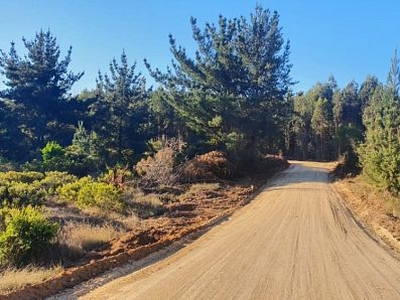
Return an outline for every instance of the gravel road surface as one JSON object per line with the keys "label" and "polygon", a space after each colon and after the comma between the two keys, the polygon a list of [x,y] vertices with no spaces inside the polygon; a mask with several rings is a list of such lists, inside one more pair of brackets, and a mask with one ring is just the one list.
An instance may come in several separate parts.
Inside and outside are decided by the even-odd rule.
{"label": "gravel road surface", "polygon": [[328,164],[311,162],[292,162],[291,167],[279,175],[247,206],[236,213],[227,221],[217,226],[201,237],[171,256],[139,271],[113,281],[85,295],[80,299],[262,299],[400,299],[400,261],[388,249],[359,226],[329,182]]}

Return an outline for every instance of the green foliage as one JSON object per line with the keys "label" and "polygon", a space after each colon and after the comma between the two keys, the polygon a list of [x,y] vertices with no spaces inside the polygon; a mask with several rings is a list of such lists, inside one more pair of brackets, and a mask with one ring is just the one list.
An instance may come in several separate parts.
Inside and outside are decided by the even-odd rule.
{"label": "green foliage", "polygon": [[65,172],[56,171],[46,172],[45,174],[37,172],[21,172],[12,171],[4,173],[0,173],[0,202],[16,207],[31,205],[36,206],[42,204],[46,197],[50,195],[54,195],[57,188],[63,185],[76,181],[76,177]]}
{"label": "green foliage", "polygon": [[327,158],[331,158],[328,153],[329,153],[329,144],[327,144],[331,141],[332,129],[332,110],[329,103],[327,99],[319,98],[315,104],[314,111],[311,120],[311,127],[315,133],[316,141],[316,155],[317,159],[322,160]]}
{"label": "green foliage", "polygon": [[122,212],[125,207],[125,203],[122,196],[122,191],[117,188],[113,185],[107,183],[99,182],[91,182],[89,181],[82,186],[79,191],[77,197],[76,204],[81,208],[95,207],[98,208],[104,212],[114,211],[118,212]]}
{"label": "green foliage", "polygon": [[58,197],[65,201],[70,202],[75,202],[78,198],[79,191],[86,185],[89,184],[93,183],[94,181],[91,177],[87,176],[83,177],[78,180],[68,183],[58,187],[56,191]]}
{"label": "green foliage", "polygon": [[[28,153],[42,148],[47,140],[56,140],[61,143],[71,138],[71,133],[68,125],[75,122],[77,104],[69,94],[72,85],[82,77],[83,73],[74,74],[67,69],[71,60],[71,47],[67,52],[66,56],[61,60],[60,55],[60,49],[55,38],[50,31],[41,31],[36,34],[34,39],[30,41],[24,38],[22,40],[27,52],[23,57],[19,56],[13,41],[8,54],[0,49],[0,72],[6,77],[5,84],[8,88],[2,93],[3,97],[10,100],[6,106],[12,113],[10,117],[11,123],[6,126],[8,131],[15,133],[14,137],[15,141],[7,141],[7,144],[16,146],[16,151]],[[6,133],[6,137],[11,135]]]}
{"label": "green foliage", "polygon": [[398,92],[398,88],[400,80],[400,74],[398,64],[397,51],[394,56],[388,79],[388,86],[377,88],[369,104],[365,110],[363,118],[364,124],[366,128],[366,135],[365,142],[361,144],[358,150],[360,157],[360,162],[363,168],[363,172],[378,185],[396,194],[400,192],[400,98]]}
{"label": "green foliage", "polygon": [[30,205],[36,206],[42,203],[46,194],[44,189],[40,186],[39,182],[44,179],[45,175],[41,173],[37,172],[24,172],[10,171],[8,172],[0,173],[0,200],[1,204],[9,205],[14,207],[18,207]]}
{"label": "green foliage", "polygon": [[35,181],[39,181],[43,179],[44,179],[45,175],[43,173],[31,171],[25,172],[13,171],[10,171],[6,172],[0,172],[0,185],[9,184],[13,182],[18,182],[25,183],[29,184],[34,182]]}
{"label": "green foliage", "polygon": [[363,138],[363,131],[359,128],[352,124],[347,125],[340,125],[334,137],[334,143],[338,151],[338,155],[340,156],[344,155],[344,163],[350,172],[354,172],[359,168],[358,163],[358,157],[356,153],[357,146],[362,142]]}
{"label": "green foliage", "polygon": [[65,149],[55,141],[50,141],[52,142],[47,142],[45,146],[41,151],[43,163],[43,166],[45,170],[65,170],[66,166],[65,165]]}
{"label": "green foliage", "polygon": [[83,125],[83,122],[78,122],[78,127],[77,127],[73,137],[72,144],[66,148],[65,159],[65,164],[68,172],[78,176],[84,176],[88,174],[93,174],[99,172],[99,170],[104,163],[100,158],[99,153],[99,140],[97,134],[94,132],[88,132]]}
{"label": "green foliage", "polygon": [[287,126],[286,140],[286,149],[292,152],[294,156],[304,159],[311,158],[316,158],[321,160],[332,159],[332,139],[334,127],[333,117],[334,113],[333,101],[337,86],[334,78],[330,77],[328,83],[317,83],[306,93],[300,93],[293,97],[293,110]]}
{"label": "green foliage", "polygon": [[41,168],[48,171],[63,171],[71,173],[78,176],[82,176],[93,173],[98,172],[101,163],[96,148],[97,136],[93,133],[89,134],[83,126],[83,123],[79,122],[71,145],[65,148],[64,148],[56,142],[48,142],[45,147],[41,150],[42,156],[42,164]]}
{"label": "green foliage", "polygon": [[[172,68],[165,74],[158,70],[151,70],[150,64],[146,63],[153,77],[162,85],[163,92],[158,95],[171,106],[190,131],[194,132],[200,140],[215,148],[230,151],[238,147],[255,149],[260,147],[273,148],[284,121],[287,104],[285,97],[292,82],[290,75],[291,66],[289,62],[289,44],[284,41],[279,23],[279,16],[277,12],[272,13],[257,6],[249,21],[244,18],[230,19],[220,16],[217,25],[207,23],[204,30],[199,29],[195,18],[191,19],[193,37],[198,46],[195,58],[190,58],[183,47],[177,46],[175,39],[170,35],[170,47],[175,60]],[[243,138],[243,143],[231,143],[239,137]]]}
{"label": "green foliage", "polygon": [[145,145],[141,130],[147,119],[148,113],[145,105],[148,98],[147,92],[145,86],[145,80],[141,73],[135,74],[136,63],[129,67],[127,55],[123,52],[121,56],[121,61],[119,65],[115,57],[110,64],[110,75],[99,73],[97,81],[97,87],[98,101],[94,103],[90,106],[90,113],[96,121],[93,126],[99,137],[101,151],[106,160],[108,165],[114,166],[118,164],[131,164],[134,157],[134,151],[143,152]]}
{"label": "green foliage", "polygon": [[4,186],[0,186],[0,198],[1,204],[10,206],[15,207],[20,207],[29,205],[36,206],[41,205],[43,202],[46,194],[45,190],[41,188],[36,184],[31,184],[19,182],[12,182],[11,184]]}
{"label": "green foliage", "polygon": [[5,158],[0,155],[0,172],[5,172],[13,170],[17,169],[16,168],[16,164],[13,162]]}
{"label": "green foliage", "polygon": [[46,254],[55,238],[59,228],[58,224],[50,222],[39,209],[28,206],[22,209],[12,208],[4,208],[0,210],[0,217],[2,230],[0,233],[0,264],[7,265],[19,266],[23,264],[28,264],[36,261],[41,258]]}
{"label": "green foliage", "polygon": [[65,153],[65,151],[61,145],[54,141],[50,141],[52,142],[48,142],[42,150],[41,150],[43,162],[46,163],[47,163],[54,159],[62,157]]}
{"label": "green foliage", "polygon": [[39,183],[42,188],[50,195],[53,195],[57,189],[59,187],[66,184],[74,182],[77,180],[77,177],[66,172],[54,171],[50,171],[45,173],[46,177],[39,182]]}

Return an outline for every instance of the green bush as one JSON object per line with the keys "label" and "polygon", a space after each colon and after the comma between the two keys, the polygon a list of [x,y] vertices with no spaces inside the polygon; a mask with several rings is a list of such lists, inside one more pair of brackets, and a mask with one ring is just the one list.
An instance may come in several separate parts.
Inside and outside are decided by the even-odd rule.
{"label": "green bush", "polygon": [[77,200],[79,192],[83,186],[94,182],[92,178],[88,176],[80,178],[80,179],[73,182],[68,183],[58,187],[56,190],[56,193],[60,199],[61,200],[69,202],[74,202]]}
{"label": "green bush", "polygon": [[30,183],[35,182],[33,181],[38,181],[42,180],[45,176],[43,173],[31,171],[23,172],[13,171],[10,171],[6,172],[0,173],[0,185],[7,185],[13,182]]}
{"label": "green bush", "polygon": [[42,257],[47,251],[56,237],[59,228],[58,224],[50,222],[43,214],[42,210],[28,206],[22,209],[12,208],[4,208],[0,210],[0,217],[3,230],[0,234],[0,261],[2,265],[8,265],[19,266],[35,262]]}
{"label": "green bush", "polygon": [[45,178],[40,181],[40,185],[49,195],[53,195],[57,189],[59,187],[66,184],[74,182],[77,180],[77,177],[66,172],[54,171],[50,171],[45,173]]}
{"label": "green bush", "polygon": [[80,208],[97,207],[104,211],[113,211],[122,212],[125,206],[122,195],[122,191],[117,188],[113,185],[101,182],[88,182],[79,191],[76,203]]}
{"label": "green bush", "polygon": [[42,163],[40,168],[49,171],[64,171],[79,176],[84,176],[88,174],[92,174],[98,172],[102,160],[90,149],[84,149],[78,145],[72,145],[65,148],[55,142],[48,142],[45,147],[41,150],[42,156]]}
{"label": "green bush", "polygon": [[30,205],[36,206],[42,204],[43,201],[46,194],[44,190],[37,186],[37,182],[31,184],[20,182],[14,182],[6,186],[0,186],[0,196],[1,204],[6,204],[14,207],[18,207]]}
{"label": "green bush", "polygon": [[49,141],[41,151],[42,157],[44,163],[50,162],[55,159],[60,158],[62,158],[65,153],[65,151],[63,147],[56,142],[52,141],[50,143]]}

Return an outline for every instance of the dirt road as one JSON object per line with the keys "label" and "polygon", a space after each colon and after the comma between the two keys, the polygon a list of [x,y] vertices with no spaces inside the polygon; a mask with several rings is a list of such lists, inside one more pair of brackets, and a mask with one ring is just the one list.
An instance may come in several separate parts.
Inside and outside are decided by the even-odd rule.
{"label": "dirt road", "polygon": [[147,268],[116,280],[86,295],[81,299],[342,299],[400,299],[400,261],[392,256],[384,247],[360,228],[345,207],[328,181],[327,165],[320,163],[292,162],[292,166],[275,179],[252,203],[233,216],[230,220],[214,228],[197,240],[172,256]]}

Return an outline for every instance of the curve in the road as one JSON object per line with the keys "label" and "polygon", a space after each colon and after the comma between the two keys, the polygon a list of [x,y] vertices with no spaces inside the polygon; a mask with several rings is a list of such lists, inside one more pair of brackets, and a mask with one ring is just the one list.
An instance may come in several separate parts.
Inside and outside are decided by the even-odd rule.
{"label": "curve in the road", "polygon": [[319,163],[293,162],[291,167],[279,176],[249,205],[236,214],[228,221],[214,228],[202,237],[167,259],[129,275],[116,280],[86,295],[81,299],[342,299],[400,299],[400,261],[359,226],[346,208],[329,182],[328,172],[325,164]]}

